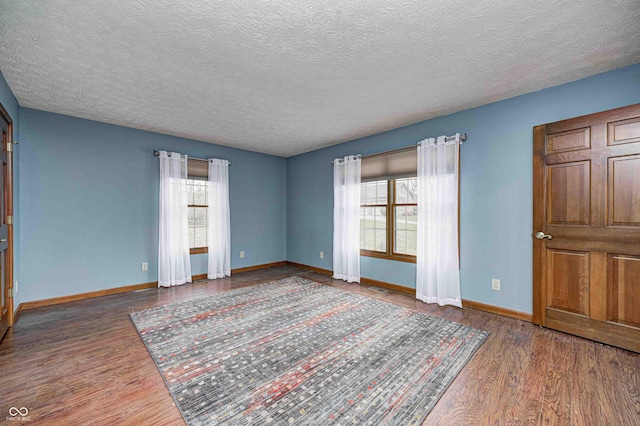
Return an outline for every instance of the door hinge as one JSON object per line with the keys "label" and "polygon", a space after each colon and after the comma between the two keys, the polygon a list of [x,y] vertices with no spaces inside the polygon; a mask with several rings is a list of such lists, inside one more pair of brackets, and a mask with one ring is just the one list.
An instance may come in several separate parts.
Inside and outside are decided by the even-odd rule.
{"label": "door hinge", "polygon": [[11,141],[7,141],[6,144],[6,151],[8,152],[12,152],[13,148],[12,150],[12,143]]}
{"label": "door hinge", "polygon": [[13,225],[13,216],[11,215],[7,215],[6,219],[6,223],[9,225]]}

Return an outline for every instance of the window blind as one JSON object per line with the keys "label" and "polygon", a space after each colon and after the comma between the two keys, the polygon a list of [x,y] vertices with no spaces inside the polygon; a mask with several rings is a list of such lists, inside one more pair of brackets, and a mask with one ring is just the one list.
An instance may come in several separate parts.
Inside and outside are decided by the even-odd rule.
{"label": "window blind", "polygon": [[361,182],[389,179],[396,179],[417,176],[417,146],[400,149],[399,150],[370,155],[362,158],[361,163]]}
{"label": "window blind", "polygon": [[189,179],[200,180],[208,180],[208,162],[206,161],[188,158],[188,175]]}

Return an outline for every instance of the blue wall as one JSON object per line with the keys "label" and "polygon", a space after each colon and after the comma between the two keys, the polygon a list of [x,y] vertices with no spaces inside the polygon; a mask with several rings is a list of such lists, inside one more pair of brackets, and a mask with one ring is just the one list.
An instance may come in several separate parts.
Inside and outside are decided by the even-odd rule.
{"label": "blue wall", "polygon": [[[20,256],[20,247],[19,243],[20,231],[20,183],[19,179],[20,161],[20,145],[13,145],[13,151],[14,183],[13,181],[14,191],[14,239],[13,243],[14,249],[14,281],[20,281],[20,270],[19,266]],[[0,73],[0,102],[9,114],[13,123],[13,141],[20,141],[19,133],[20,121],[20,108],[16,99],[1,72]],[[14,287],[14,310],[18,307],[21,302],[22,293],[19,286],[17,294]]]}
{"label": "blue wall", "polygon": [[[640,63],[632,66],[574,82],[434,119],[293,157],[287,158],[287,260],[326,269],[332,270],[332,216],[333,200],[331,159],[351,154],[369,154],[412,145],[427,137],[467,132],[469,138],[461,150],[461,277],[462,298],[528,313],[532,311],[532,126],[640,102]],[[364,277],[415,288],[415,264],[361,257],[361,272]],[[502,279],[502,291],[491,291],[491,278]],[[319,251],[324,251],[325,259],[319,259]]]}
{"label": "blue wall", "polygon": [[[369,154],[410,145],[426,137],[467,131],[470,139],[462,147],[461,198],[461,272],[462,298],[530,313],[532,286],[531,254],[532,178],[532,126],[640,102],[640,64],[623,69],[390,131],[286,159],[19,107],[4,78],[0,77],[0,100],[14,120],[14,138],[20,141],[15,153],[16,279],[20,280],[17,303],[154,281],[157,277],[158,160],[151,154],[154,149],[176,150],[197,157],[221,157],[231,159],[232,269],[285,260],[332,270],[332,158],[356,153]],[[362,276],[415,288],[415,264],[368,258],[362,258]],[[192,256],[193,274],[206,273],[206,255]],[[490,291],[491,277],[503,280],[501,292]],[[149,271],[141,271],[140,263],[149,261]],[[246,259],[239,259],[239,250],[246,251]],[[325,259],[319,259],[319,251],[324,251]]]}
{"label": "blue wall", "polygon": [[[159,163],[152,150],[174,150],[199,158],[219,157],[231,160],[230,191],[232,250],[231,267],[236,268],[286,260],[286,160],[282,158],[30,109],[21,107],[20,123],[21,135],[20,148],[21,214],[24,225],[20,237],[22,255],[20,259],[22,301],[38,300],[148,282],[157,281]],[[206,255],[193,255],[191,271],[195,274],[206,273]],[[141,262],[149,262],[149,271],[141,271]],[[244,259],[239,258],[239,250],[247,252]]]}

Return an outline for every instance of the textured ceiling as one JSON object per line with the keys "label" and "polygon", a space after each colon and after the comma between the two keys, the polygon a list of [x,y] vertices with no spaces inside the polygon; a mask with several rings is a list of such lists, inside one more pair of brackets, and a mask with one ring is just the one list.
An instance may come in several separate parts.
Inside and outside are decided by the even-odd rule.
{"label": "textured ceiling", "polygon": [[22,106],[221,144],[285,157],[551,86],[640,62],[640,0],[359,0],[244,0],[209,1],[203,0],[0,0],[0,69]]}

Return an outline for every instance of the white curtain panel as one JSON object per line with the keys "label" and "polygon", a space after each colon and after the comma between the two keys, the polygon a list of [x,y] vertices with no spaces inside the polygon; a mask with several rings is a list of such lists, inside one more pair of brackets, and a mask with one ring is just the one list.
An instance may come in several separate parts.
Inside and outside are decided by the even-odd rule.
{"label": "white curtain panel", "polygon": [[186,181],[187,177],[187,156],[176,152],[168,153],[164,151],[159,151],[160,164],[159,225],[158,285],[158,287],[169,287],[186,283],[192,281],[188,232],[188,189]]}
{"label": "white curtain panel", "polygon": [[458,185],[459,149],[460,141],[459,134],[455,134],[454,140],[447,141],[444,136],[424,140],[418,144],[418,192],[417,259],[416,298],[425,302],[462,307],[461,302],[459,271],[458,236]]}
{"label": "white curtain panel", "polygon": [[334,212],[333,245],[333,278],[351,282],[360,282],[360,230],[361,178],[361,159],[356,156],[347,156],[342,159],[334,159]]}
{"label": "white curtain panel", "polygon": [[208,206],[208,230],[207,234],[208,252],[208,279],[213,279],[220,278],[231,275],[230,260],[230,249],[231,245],[230,232],[229,182],[229,161],[220,159],[208,159],[208,166],[209,181]]}

